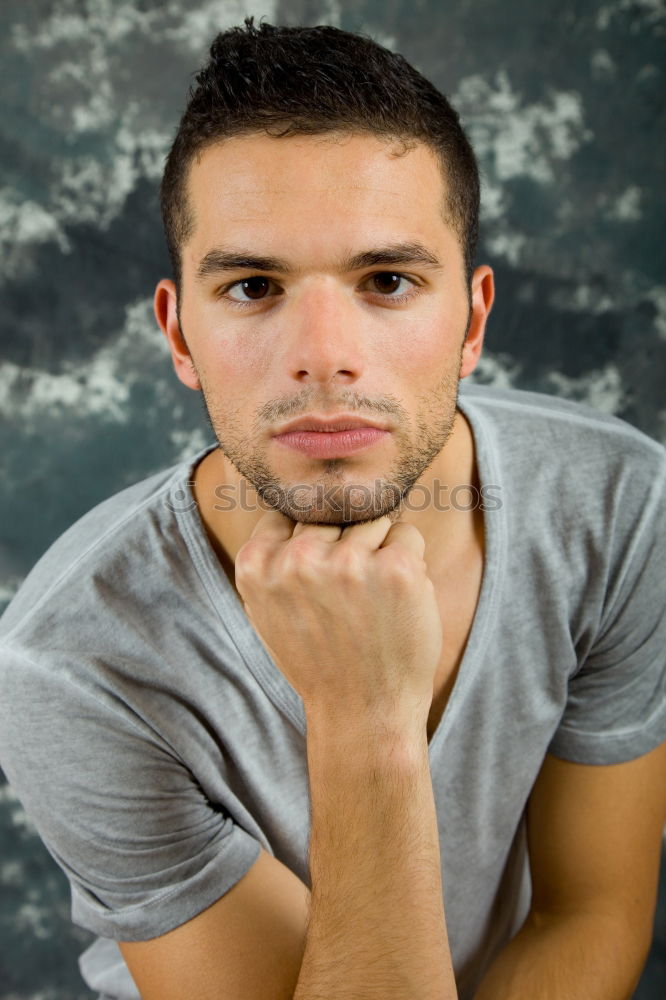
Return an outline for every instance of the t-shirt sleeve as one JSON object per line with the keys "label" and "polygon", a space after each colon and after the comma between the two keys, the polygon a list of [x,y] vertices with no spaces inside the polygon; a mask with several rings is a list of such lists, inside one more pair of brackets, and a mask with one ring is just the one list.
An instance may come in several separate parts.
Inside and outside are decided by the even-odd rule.
{"label": "t-shirt sleeve", "polygon": [[106,938],[131,941],[156,937],[191,919],[226,893],[251,868],[262,847],[227,811],[209,801],[195,777],[150,725],[105,688],[33,663],[20,652],[0,646],[0,763],[53,858],[65,873],[71,886],[72,918],[76,924]]}
{"label": "t-shirt sleeve", "polygon": [[569,681],[567,703],[559,725],[549,746],[549,752],[564,759],[588,764],[613,764],[636,758],[655,748],[666,738],[666,453],[654,449],[649,473],[629,480],[621,497],[607,497],[608,503],[613,500],[622,524],[607,543],[615,552],[609,565],[603,613],[598,631],[585,658]]}

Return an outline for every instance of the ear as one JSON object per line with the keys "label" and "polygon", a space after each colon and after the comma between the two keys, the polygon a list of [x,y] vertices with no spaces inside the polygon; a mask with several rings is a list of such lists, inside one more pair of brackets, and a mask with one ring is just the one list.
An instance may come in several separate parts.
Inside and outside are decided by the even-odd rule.
{"label": "ear", "polygon": [[177,314],[177,297],[175,283],[169,279],[162,279],[157,285],[154,296],[154,313],[158,323],[167,340],[171,354],[175,371],[181,383],[194,390],[200,390],[201,386],[190,352],[181,330]]}
{"label": "ear", "polygon": [[492,269],[486,264],[475,269],[472,278],[472,311],[469,328],[463,348],[461,360],[460,378],[464,378],[476,368],[481,354],[487,319],[490,313],[494,299],[494,277]]}

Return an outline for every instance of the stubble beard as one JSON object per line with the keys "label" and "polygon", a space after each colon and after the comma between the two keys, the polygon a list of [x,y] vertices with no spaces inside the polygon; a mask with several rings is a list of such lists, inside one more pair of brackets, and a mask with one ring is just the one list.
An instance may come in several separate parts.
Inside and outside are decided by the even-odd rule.
{"label": "stubble beard", "polygon": [[409,416],[396,398],[386,397],[377,402],[351,393],[339,398],[337,407],[367,416],[390,413],[399,418],[393,436],[398,448],[398,455],[388,472],[369,483],[350,478],[348,462],[342,458],[321,461],[321,471],[315,478],[307,477],[300,483],[286,482],[274,473],[253,441],[245,432],[237,411],[225,411],[219,406],[203,372],[198,371],[205,412],[220,449],[239,474],[255,489],[265,509],[274,509],[296,522],[310,524],[336,524],[343,526],[376,519],[386,515],[394,522],[399,518],[410,491],[445,446],[453,432],[457,409],[463,342],[457,364],[446,371],[434,389],[420,399],[413,435],[408,432]]}

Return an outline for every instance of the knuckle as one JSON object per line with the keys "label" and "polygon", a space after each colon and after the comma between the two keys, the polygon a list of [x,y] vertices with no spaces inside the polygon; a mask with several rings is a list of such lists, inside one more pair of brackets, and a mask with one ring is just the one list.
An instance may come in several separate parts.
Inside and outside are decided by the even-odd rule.
{"label": "knuckle", "polygon": [[265,547],[259,539],[250,539],[240,548],[236,556],[235,563],[235,570],[236,578],[247,581],[252,579],[261,573],[264,566],[266,555]]}
{"label": "knuckle", "polygon": [[392,553],[387,568],[392,580],[399,585],[411,585],[415,582],[416,576],[415,567],[415,561],[411,553],[403,549],[396,548]]}
{"label": "knuckle", "polygon": [[418,547],[425,548],[425,540],[423,535],[419,529],[414,525],[402,522],[398,526],[400,530],[396,535],[396,540],[411,547],[415,544]]}
{"label": "knuckle", "polygon": [[322,563],[320,547],[317,542],[306,536],[300,535],[291,540],[283,553],[281,570],[284,575],[299,579],[313,579],[321,570]]}
{"label": "knuckle", "polygon": [[306,556],[313,553],[319,549],[319,543],[311,534],[301,533],[292,537],[287,545],[286,550],[293,554]]}
{"label": "knuckle", "polygon": [[355,584],[364,582],[367,575],[365,562],[361,554],[351,546],[340,546],[335,555],[334,566],[336,575],[343,583],[350,584]]}

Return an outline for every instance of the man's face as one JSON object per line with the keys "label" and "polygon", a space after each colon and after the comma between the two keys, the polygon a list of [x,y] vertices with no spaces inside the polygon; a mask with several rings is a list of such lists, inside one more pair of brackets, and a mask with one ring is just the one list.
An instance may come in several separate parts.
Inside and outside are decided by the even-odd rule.
{"label": "man's face", "polygon": [[[436,156],[423,144],[396,158],[384,142],[369,135],[273,138],[256,134],[225,140],[207,149],[191,168],[188,193],[195,220],[193,234],[183,248],[181,324],[212,427],[225,456],[269,504],[297,522],[349,523],[397,512],[405,495],[442,450],[453,429],[464,339],[470,313],[461,249],[452,228],[441,218],[443,179]],[[385,433],[358,438],[364,446],[350,451],[341,437],[328,439],[326,455],[313,436],[277,440],[278,432],[301,417],[336,418],[342,415],[377,423]],[[359,254],[408,244],[421,246],[437,263],[416,259],[414,253],[353,261]],[[220,253],[241,257],[279,258],[281,263],[221,267]]]}

